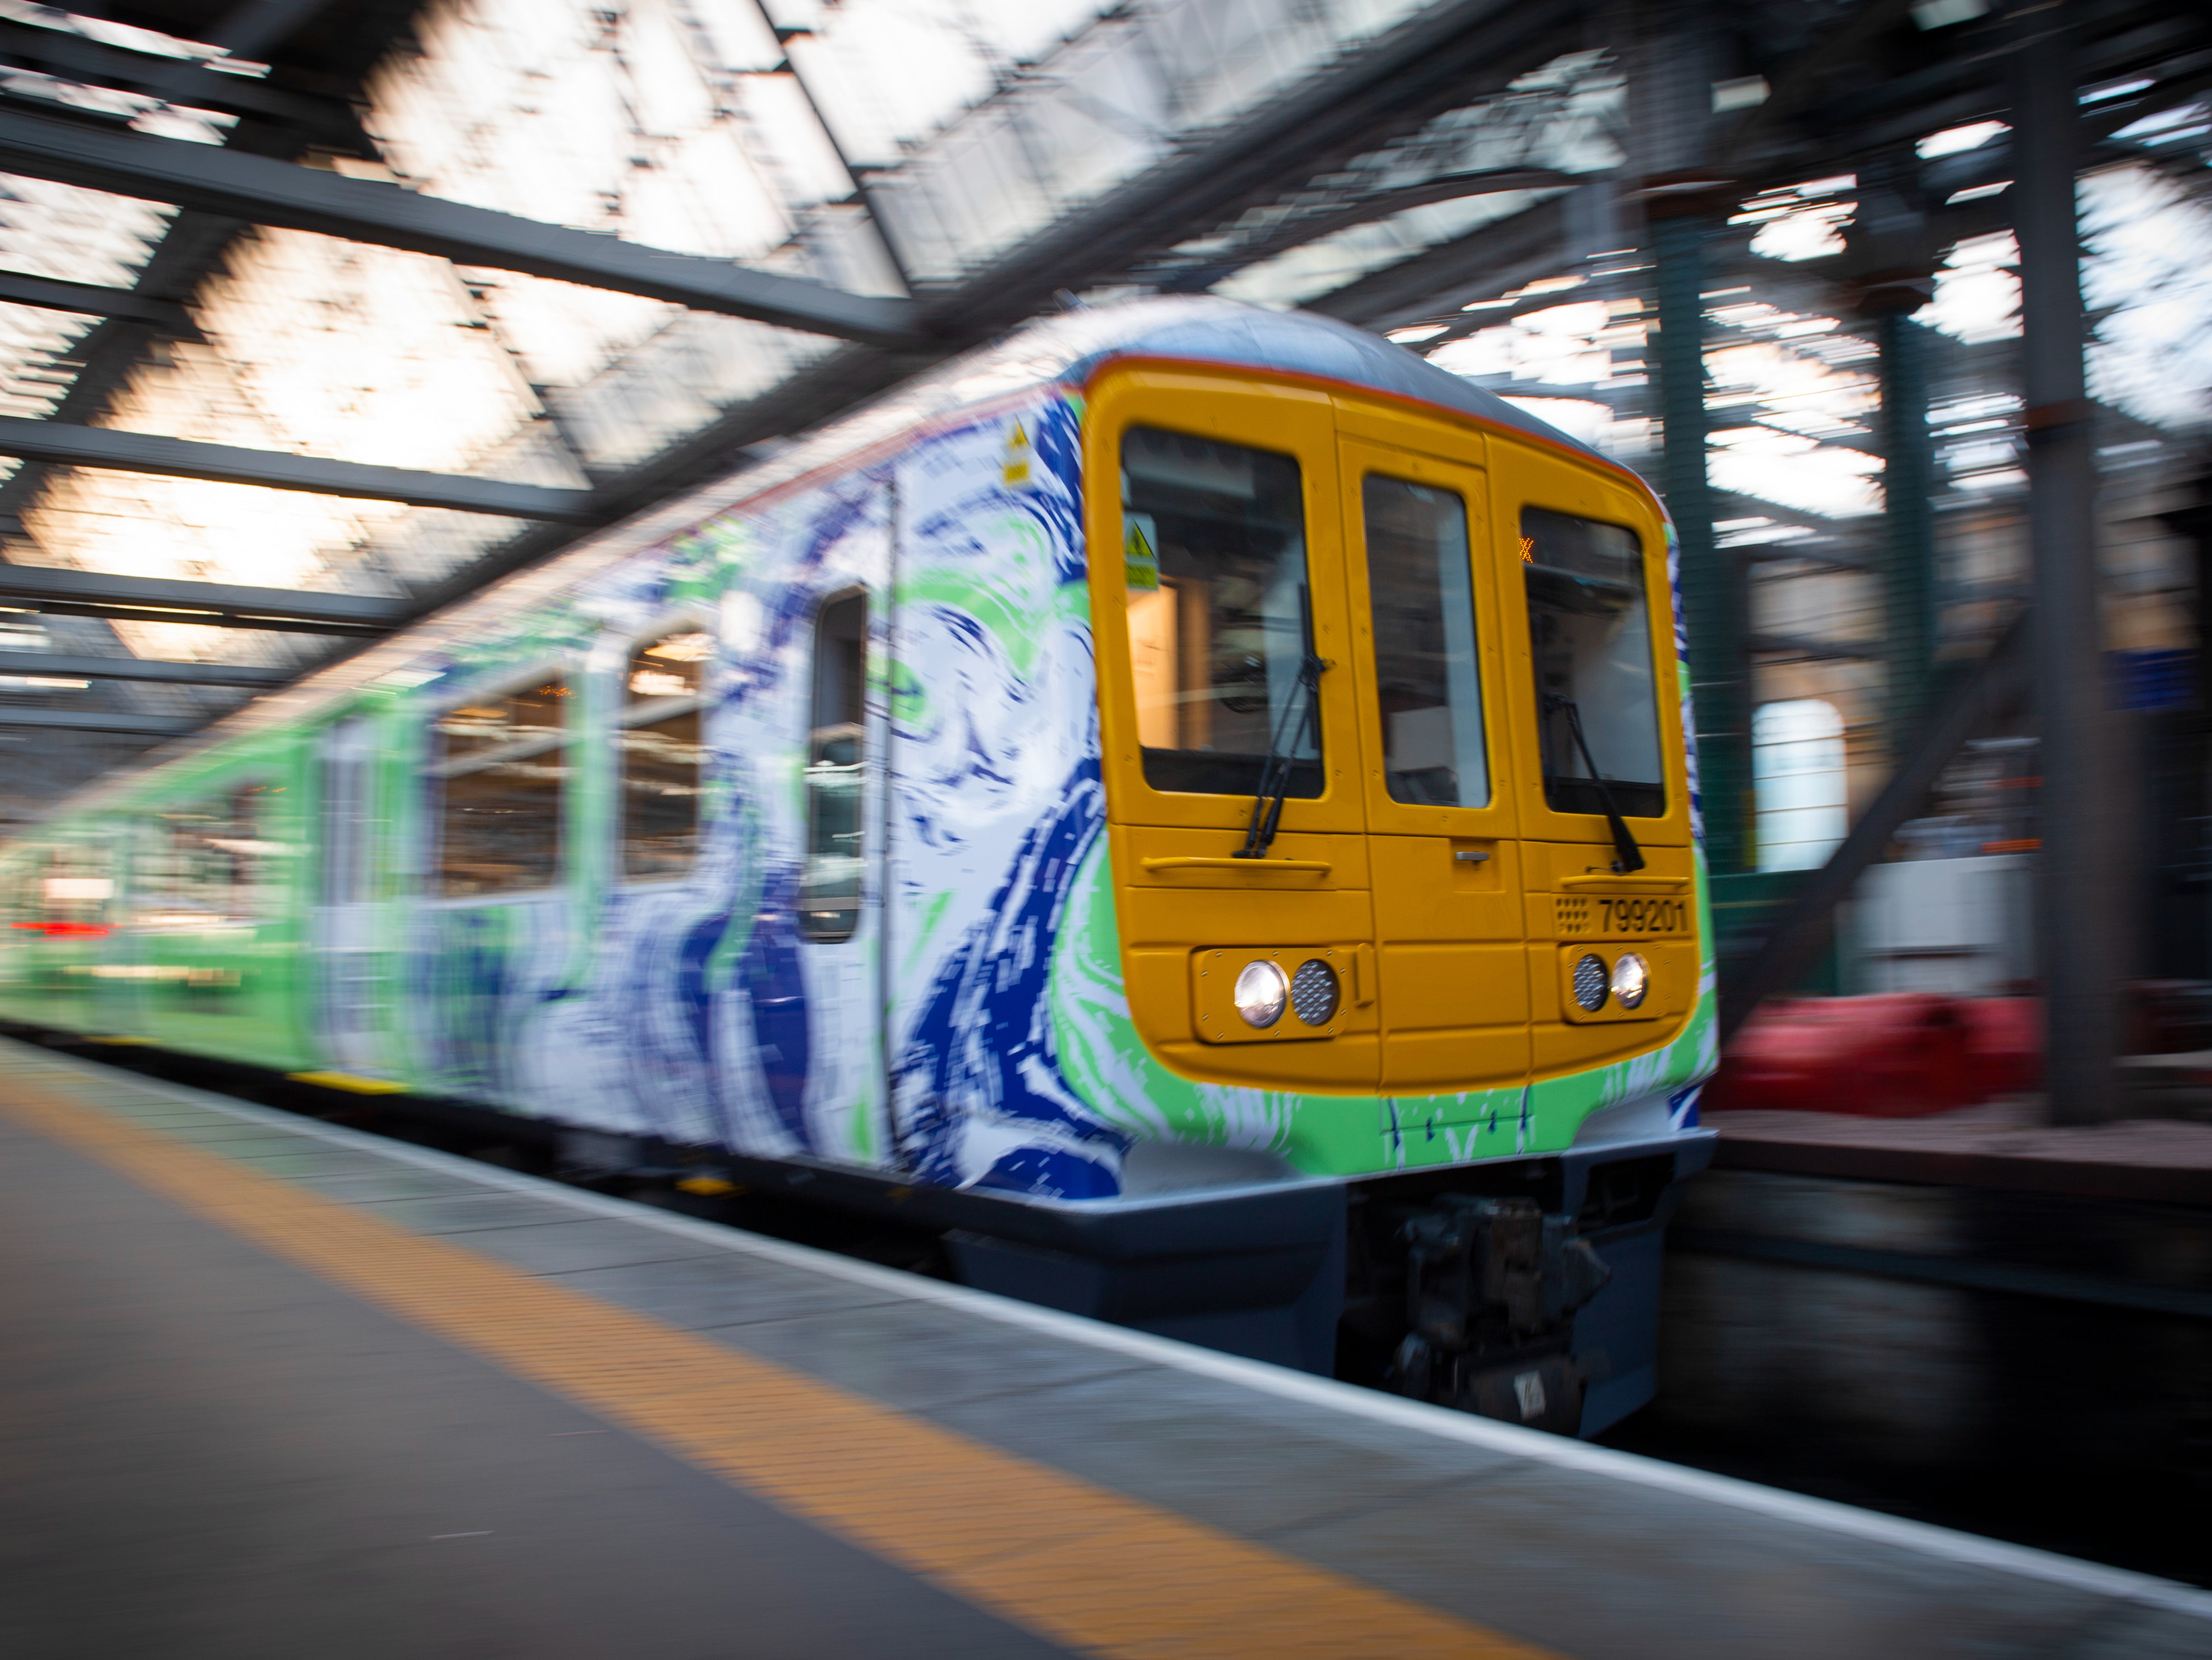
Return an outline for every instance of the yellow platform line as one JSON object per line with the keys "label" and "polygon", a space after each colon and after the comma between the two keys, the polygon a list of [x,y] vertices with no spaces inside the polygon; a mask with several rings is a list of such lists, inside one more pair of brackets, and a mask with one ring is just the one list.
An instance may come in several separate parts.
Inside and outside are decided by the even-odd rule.
{"label": "yellow platform line", "polygon": [[998,1616],[1075,1651],[1117,1657],[1480,1657],[1483,1660],[1558,1660],[1547,1651],[1147,1503],[1111,1492],[810,1377],[386,1222],[41,1087],[8,1079],[0,1104],[22,1123],[88,1153],[156,1193],[420,1328],[571,1401]]}

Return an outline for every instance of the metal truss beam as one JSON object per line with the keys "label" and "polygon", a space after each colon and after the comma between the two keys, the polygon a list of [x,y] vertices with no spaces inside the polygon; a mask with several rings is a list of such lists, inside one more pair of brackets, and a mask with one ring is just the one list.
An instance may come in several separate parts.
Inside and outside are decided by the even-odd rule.
{"label": "metal truss beam", "polygon": [[0,301],[51,310],[130,320],[186,338],[198,339],[200,334],[184,306],[118,289],[46,278],[13,272],[0,272]]}
{"label": "metal truss beam", "polygon": [[399,600],[363,595],[293,591],[120,575],[69,569],[0,565],[0,597],[46,612],[297,632],[351,635],[382,635],[404,620],[407,607]]}
{"label": "metal truss beam", "polygon": [[145,715],[123,713],[83,712],[39,708],[0,708],[0,727],[17,727],[129,734],[158,738],[185,735],[198,729],[204,723],[197,718]]}
{"label": "metal truss beam", "polygon": [[279,687],[295,678],[293,671],[278,668],[123,657],[95,656],[23,651],[0,651],[0,675],[42,678],[107,679],[160,684],[268,689]]}
{"label": "metal truss beam", "polygon": [[54,464],[240,483],[356,499],[379,500],[503,517],[587,523],[596,519],[592,491],[578,489],[547,487],[307,457],[52,421],[0,417],[0,454]]}
{"label": "metal truss beam", "polygon": [[662,250],[413,192],[395,185],[224,149],[0,110],[0,169],[248,221],[441,257],[464,265],[508,270],[830,336],[890,345],[914,342],[924,335],[917,307],[909,300],[861,295],[709,258]]}

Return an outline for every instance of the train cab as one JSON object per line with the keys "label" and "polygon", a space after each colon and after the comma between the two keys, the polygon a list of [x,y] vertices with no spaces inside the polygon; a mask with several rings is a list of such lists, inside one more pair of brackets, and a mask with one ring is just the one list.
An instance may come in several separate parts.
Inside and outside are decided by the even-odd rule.
{"label": "train cab", "polygon": [[1084,466],[1109,833],[1131,1015],[1149,1049],[1172,1071],[1197,1080],[1328,1096],[1417,1099],[1433,1123],[1493,1110],[1492,1092],[1648,1055],[1680,1036],[1698,1003],[1700,964],[1692,815],[1663,521],[1648,494],[1592,456],[1350,388],[1202,365],[1121,362],[1089,387]]}

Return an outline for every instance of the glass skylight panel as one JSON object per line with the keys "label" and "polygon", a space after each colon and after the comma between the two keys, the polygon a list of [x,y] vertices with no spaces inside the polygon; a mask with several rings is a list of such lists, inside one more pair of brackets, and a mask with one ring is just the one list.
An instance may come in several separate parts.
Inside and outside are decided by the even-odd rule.
{"label": "glass skylight panel", "polygon": [[1413,255],[1518,213],[1543,196],[1534,192],[1502,192],[1409,209],[1370,223],[1353,226],[1289,250],[1268,260],[1249,267],[1214,285],[1212,291],[1228,298],[1277,307],[1289,307],[1346,286],[1366,274],[1399,263]]}
{"label": "glass skylight panel", "polygon": [[2212,204],[2148,167],[2130,167],[2098,172],[2081,181],[2084,298],[2090,309],[2101,312],[2087,356],[2091,395],[2154,427],[2198,435],[2212,423]]}

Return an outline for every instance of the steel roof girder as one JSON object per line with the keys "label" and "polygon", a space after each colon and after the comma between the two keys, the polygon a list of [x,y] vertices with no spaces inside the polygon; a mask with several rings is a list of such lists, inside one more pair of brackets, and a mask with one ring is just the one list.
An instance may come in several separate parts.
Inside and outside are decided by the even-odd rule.
{"label": "steel roof girder", "polygon": [[304,130],[319,137],[349,143],[360,137],[359,125],[349,106],[341,100],[294,90],[265,79],[213,70],[188,59],[140,52],[61,30],[0,18],[0,54],[31,70],[64,80],[149,94],[171,103],[265,120]]}
{"label": "steel roof girder", "polygon": [[538,222],[407,190],[403,186],[210,146],[0,110],[0,170],[173,204],[254,222],[442,257],[460,265],[504,270],[653,298],[696,309],[882,345],[912,344],[925,337],[918,307],[909,299],[857,295],[713,258],[649,247],[609,235]]}
{"label": "steel roof girder", "polygon": [[128,656],[100,656],[31,651],[0,651],[0,676],[49,679],[105,679],[158,684],[274,689],[295,678],[295,671],[285,668],[148,659]]}
{"label": "steel roof girder", "polygon": [[596,523],[593,492],[316,458],[58,422],[0,416],[0,453],[52,464],[250,484],[355,499],[379,500],[501,517]]}
{"label": "steel roof girder", "polygon": [[86,712],[42,708],[0,706],[0,727],[20,727],[110,733],[154,737],[182,736],[200,729],[206,722],[201,718],[146,715],[125,713]]}
{"label": "steel roof girder", "polygon": [[125,575],[71,569],[0,564],[0,597],[38,606],[46,604],[107,607],[143,614],[144,620],[184,621],[228,626],[234,617],[261,627],[276,627],[291,622],[377,631],[396,625],[405,614],[405,601],[376,596],[269,588]]}
{"label": "steel roof girder", "polygon": [[0,273],[0,301],[52,310],[137,322],[185,338],[199,339],[199,331],[184,306],[176,302],[154,298],[126,289],[7,271]]}

